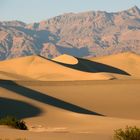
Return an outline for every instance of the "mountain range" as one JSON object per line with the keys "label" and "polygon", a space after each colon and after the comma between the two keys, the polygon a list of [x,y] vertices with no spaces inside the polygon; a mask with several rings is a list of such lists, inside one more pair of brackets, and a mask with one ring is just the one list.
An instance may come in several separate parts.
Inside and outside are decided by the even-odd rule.
{"label": "mountain range", "polygon": [[140,54],[140,10],[136,5],[130,9],[118,12],[110,13],[103,11],[92,11],[80,13],[68,13],[46,20],[36,23],[27,24],[23,22],[19,21],[4,21],[0,22],[0,60],[3,60],[22,56],[26,56],[35,54],[51,59],[58,56],[62,54],[67,54],[79,57],[92,57],[108,55],[113,54],[130,51],[135,53]]}

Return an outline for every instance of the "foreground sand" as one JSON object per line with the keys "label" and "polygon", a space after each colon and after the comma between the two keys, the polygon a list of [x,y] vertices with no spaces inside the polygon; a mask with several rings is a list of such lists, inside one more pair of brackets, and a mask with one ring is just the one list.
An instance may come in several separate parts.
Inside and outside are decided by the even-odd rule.
{"label": "foreground sand", "polygon": [[[13,100],[18,103],[19,102],[24,102],[24,104],[18,108],[13,113],[19,116],[24,119],[29,127],[29,131],[25,131],[15,130],[3,127],[0,127],[0,138],[18,138],[37,139],[44,139],[55,140],[62,139],[72,140],[70,139],[79,140],[92,140],[90,139],[99,140],[111,140],[112,138],[114,129],[123,128],[127,125],[135,126],[133,125],[140,126],[140,113],[139,109],[140,103],[139,101],[140,97],[140,87],[139,89],[140,80],[115,80],[113,81],[90,81],[56,82],[41,82],[35,81],[31,82],[13,82],[1,83],[0,95],[3,100],[0,104],[4,103],[0,107],[3,112],[6,110],[9,112],[9,110],[13,110],[14,105],[8,104],[7,99]],[[66,109],[62,108],[60,104],[59,100],[65,101],[65,107],[70,103],[97,113],[101,114],[106,116],[90,115],[77,113],[79,108],[76,108],[75,112],[70,111],[70,106]],[[9,106],[6,108],[2,108],[5,102]],[[50,96],[55,98],[53,103],[53,100],[49,100]],[[58,104],[56,104],[56,98],[60,100],[57,99]],[[24,112],[24,116],[23,117],[21,113]],[[43,94],[44,99],[41,98]]]}

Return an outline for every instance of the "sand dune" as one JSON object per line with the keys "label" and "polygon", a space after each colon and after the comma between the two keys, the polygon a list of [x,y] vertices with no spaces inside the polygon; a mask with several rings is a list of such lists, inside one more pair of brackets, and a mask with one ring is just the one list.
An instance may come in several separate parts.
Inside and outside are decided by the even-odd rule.
{"label": "sand dune", "polygon": [[116,67],[125,71],[131,75],[132,77],[138,79],[136,78],[140,78],[140,56],[134,53],[128,52],[124,53],[122,53],[114,55],[106,56],[104,57],[90,58],[90,60],[105,64],[115,67]]}
{"label": "sand dune", "polygon": [[[111,65],[105,64],[99,62],[87,60],[88,59],[78,58],[75,57],[75,59],[77,59],[78,63],[76,64],[68,64],[67,59],[63,59],[63,62],[57,61],[57,60],[53,62],[55,62],[63,66],[73,69],[86,72],[93,73],[102,73],[102,72],[106,73],[110,75],[110,74],[112,75],[113,73],[113,76],[119,78],[119,79],[124,78],[126,79],[127,77],[127,79],[130,78],[130,74],[124,70]],[[60,56],[59,56],[60,58],[62,57]],[[64,58],[63,55],[62,58]],[[64,62],[65,60],[65,64]]]}
{"label": "sand dune", "polygon": [[[44,81],[55,81],[80,80],[107,80],[114,79],[114,78],[111,74],[103,73],[105,72],[95,73],[91,73],[78,70],[70,68],[67,67],[59,64],[47,59],[45,59],[39,56],[29,56],[25,57],[19,58],[3,61],[0,62],[0,71],[19,75],[23,77],[27,77],[31,79],[34,79]],[[1,77],[1,79],[5,79],[5,77]]]}
{"label": "sand dune", "polygon": [[118,54],[104,57],[94,58],[92,58],[89,60],[75,57],[67,55],[63,55],[51,60],[46,59],[40,56],[30,56],[8,60],[0,62],[0,73],[1,79],[8,79],[4,73],[15,75],[21,75],[19,76],[15,76],[18,78],[11,77],[11,80],[23,80],[27,78],[30,79],[45,81],[65,81],[74,80],[72,81],[79,80],[100,80],[121,79],[139,79],[140,77],[140,69],[139,65],[140,61],[140,56],[129,52],[127,53]]}

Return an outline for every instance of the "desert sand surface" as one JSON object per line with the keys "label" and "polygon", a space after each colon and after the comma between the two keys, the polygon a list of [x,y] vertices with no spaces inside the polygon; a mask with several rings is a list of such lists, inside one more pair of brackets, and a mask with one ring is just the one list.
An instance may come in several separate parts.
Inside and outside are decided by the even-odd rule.
{"label": "desert sand surface", "polygon": [[[100,58],[92,58],[92,61],[75,57],[79,63],[72,64],[73,59],[69,59],[69,62],[62,62],[55,60],[48,60],[38,56],[32,56],[3,61],[0,62],[0,74],[1,78],[0,85],[0,106],[1,114],[4,115],[10,114],[18,117],[24,120],[30,130],[25,131],[14,129],[4,126],[0,126],[0,138],[4,139],[5,138],[10,139],[25,138],[31,140],[60,140],[113,140],[113,134],[115,129],[124,128],[127,126],[135,126],[140,127],[140,113],[139,109],[140,103],[140,92],[139,65],[133,65],[133,63],[138,64],[140,57],[130,53],[126,53],[124,54],[118,54],[118,60],[116,55]],[[61,78],[56,76],[61,71]],[[103,76],[112,77],[111,80],[108,78],[103,78]],[[54,75],[52,75],[53,72],[58,72]],[[98,78],[99,74],[102,78]],[[87,78],[88,75],[91,79]]]}

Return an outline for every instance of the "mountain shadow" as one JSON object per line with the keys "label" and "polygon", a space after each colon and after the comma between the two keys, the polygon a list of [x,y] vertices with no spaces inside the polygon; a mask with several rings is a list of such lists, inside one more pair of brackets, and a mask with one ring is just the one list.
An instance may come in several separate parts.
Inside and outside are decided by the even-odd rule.
{"label": "mountain shadow", "polygon": [[[12,27],[24,33],[29,36],[34,37],[35,41],[35,44],[40,44],[41,47],[43,43],[54,43],[54,44],[58,42],[59,40],[59,38],[55,35],[49,31],[47,30],[33,30],[22,27]],[[53,40],[50,40],[49,37],[53,38]]]}
{"label": "mountain shadow", "polygon": [[67,54],[75,56],[80,57],[88,56],[89,55],[89,51],[87,47],[77,48],[73,46],[71,48],[59,46],[57,44],[57,49],[60,53],[61,54]]}
{"label": "mountain shadow", "polygon": [[52,60],[50,60],[54,62],[70,68],[86,72],[92,72],[90,73],[94,72],[92,73],[102,72],[106,72],[119,74],[126,75],[130,76],[130,74],[125,71],[115,67],[101,63],[93,61],[87,60],[88,59],[78,58],[76,56],[76,59],[78,59],[78,63],[73,65],[59,62]]}
{"label": "mountain shadow", "polygon": [[93,115],[105,116],[103,115],[93,111],[91,111],[81,107],[67,102],[59,99],[42,93],[38,91],[36,91],[32,89],[30,89],[26,87],[24,87],[12,81],[8,81],[2,80],[1,82],[0,80],[0,85],[1,87],[16,93],[21,95],[32,99],[40,102],[46,104],[50,105],[63,109],[74,112],[79,113]]}
{"label": "mountain shadow", "polygon": [[39,115],[39,114],[43,112],[38,108],[32,105],[31,105],[28,103],[18,100],[12,99],[1,97],[0,98],[0,117],[3,117],[8,115],[9,116],[14,116],[20,119],[25,118],[27,118]]}

